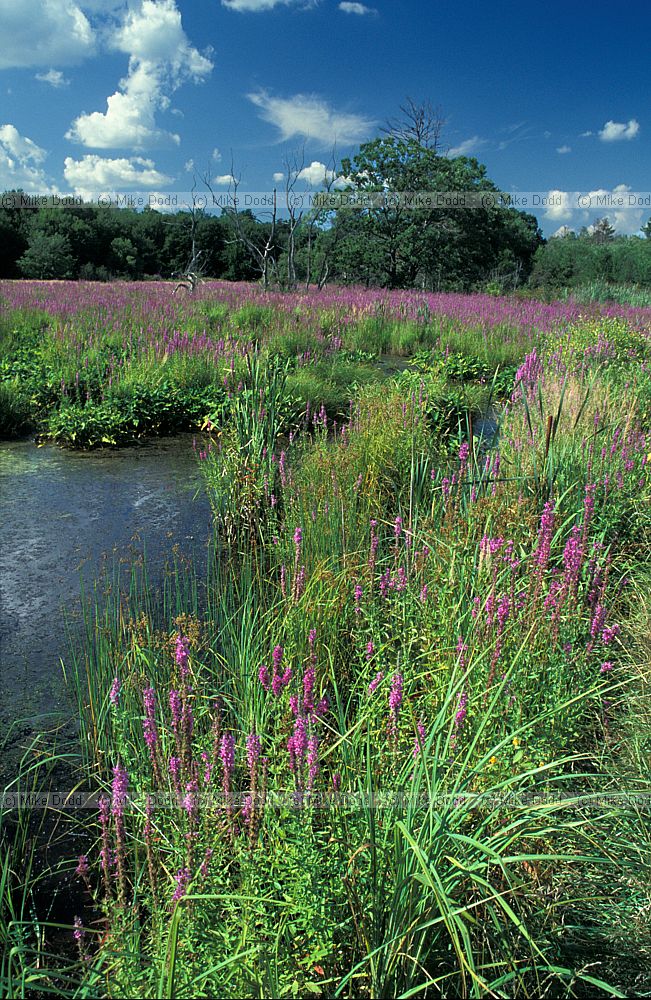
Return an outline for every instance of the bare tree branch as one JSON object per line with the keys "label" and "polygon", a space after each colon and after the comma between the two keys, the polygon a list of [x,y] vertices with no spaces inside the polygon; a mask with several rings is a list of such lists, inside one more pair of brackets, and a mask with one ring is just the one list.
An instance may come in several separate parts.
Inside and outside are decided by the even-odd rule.
{"label": "bare tree branch", "polygon": [[387,120],[386,125],[380,130],[385,134],[406,142],[413,141],[425,148],[438,152],[441,147],[441,135],[446,122],[439,107],[434,108],[429,101],[415,102],[411,97],[407,97],[405,103],[400,106],[401,117]]}

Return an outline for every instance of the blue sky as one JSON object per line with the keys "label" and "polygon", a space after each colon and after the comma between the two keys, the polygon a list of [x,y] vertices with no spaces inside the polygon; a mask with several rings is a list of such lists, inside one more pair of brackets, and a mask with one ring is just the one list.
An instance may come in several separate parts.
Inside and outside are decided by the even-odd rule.
{"label": "blue sky", "polygon": [[[442,139],[451,152],[478,156],[497,185],[508,191],[557,193],[552,208],[533,208],[547,236],[563,225],[577,228],[606,213],[621,232],[635,232],[651,215],[651,206],[630,206],[628,194],[651,187],[651,129],[648,46],[651,12],[647,3],[630,2],[617,11],[606,2],[535,5],[368,0],[366,4],[333,0],[131,0],[0,0],[0,188],[87,193],[108,190],[187,191],[193,175],[211,171],[215,187],[227,190],[232,157],[243,190],[269,191],[288,156],[304,156],[307,180],[317,181],[330,161],[334,142],[339,159],[373,136],[408,96],[440,106],[446,123]],[[616,211],[580,210],[569,192],[617,194],[625,204]]]}

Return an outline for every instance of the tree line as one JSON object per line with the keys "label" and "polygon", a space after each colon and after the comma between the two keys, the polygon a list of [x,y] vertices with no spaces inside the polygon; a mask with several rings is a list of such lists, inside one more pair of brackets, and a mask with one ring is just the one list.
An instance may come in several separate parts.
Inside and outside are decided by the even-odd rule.
{"label": "tree line", "polygon": [[[441,120],[426,106],[408,103],[404,117],[361,146],[355,158],[342,160],[340,169],[324,172],[325,201],[304,211],[296,206],[301,171],[287,163],[285,184],[273,194],[273,206],[264,216],[226,206],[216,215],[192,204],[173,213],[146,207],[142,211],[90,203],[65,206],[47,203],[28,208],[12,206],[10,198],[0,208],[0,276],[10,278],[110,280],[156,278],[186,274],[230,280],[261,280],[267,287],[294,288],[336,282],[380,287],[462,291],[484,289],[506,291],[525,286],[552,288],[570,287],[595,279],[644,285],[651,283],[651,222],[641,236],[617,237],[606,219],[578,234],[569,232],[545,241],[535,217],[484,195],[498,194],[498,187],[488,178],[485,166],[472,157],[448,155],[440,150]],[[382,198],[388,193],[405,196],[413,192],[472,192],[479,197],[471,209],[449,204],[405,204],[407,200]],[[200,185],[211,192],[210,177],[203,177]],[[341,195],[360,195],[359,204]]]}

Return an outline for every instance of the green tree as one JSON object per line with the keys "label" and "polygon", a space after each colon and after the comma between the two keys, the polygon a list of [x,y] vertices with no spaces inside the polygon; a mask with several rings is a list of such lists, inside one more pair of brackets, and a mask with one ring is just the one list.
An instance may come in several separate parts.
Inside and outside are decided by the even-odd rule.
{"label": "green tree", "polygon": [[69,279],[74,276],[76,264],[68,238],[64,235],[57,233],[49,235],[43,232],[37,232],[30,240],[29,247],[18,261],[18,269],[25,278],[45,280],[54,279]]}

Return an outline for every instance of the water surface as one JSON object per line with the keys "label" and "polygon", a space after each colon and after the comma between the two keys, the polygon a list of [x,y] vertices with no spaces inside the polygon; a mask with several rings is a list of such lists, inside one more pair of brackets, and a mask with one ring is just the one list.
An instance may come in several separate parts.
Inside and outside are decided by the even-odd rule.
{"label": "water surface", "polygon": [[63,621],[79,608],[80,579],[90,584],[101,571],[103,556],[129,558],[144,546],[152,581],[159,577],[173,544],[178,543],[182,552],[202,558],[210,524],[209,506],[203,494],[194,499],[200,480],[190,435],[117,450],[74,452],[27,441],[0,443],[0,723],[5,733],[12,723],[18,736],[39,727],[43,713],[70,718],[71,707],[64,686],[60,660],[66,658],[68,645]]}

